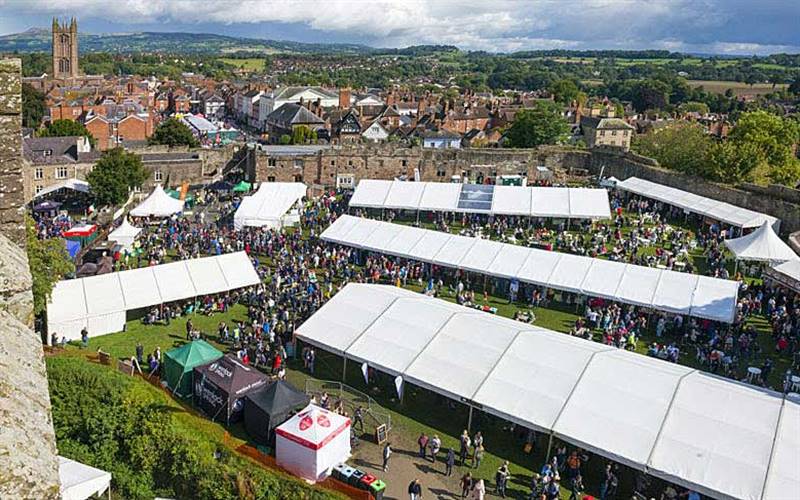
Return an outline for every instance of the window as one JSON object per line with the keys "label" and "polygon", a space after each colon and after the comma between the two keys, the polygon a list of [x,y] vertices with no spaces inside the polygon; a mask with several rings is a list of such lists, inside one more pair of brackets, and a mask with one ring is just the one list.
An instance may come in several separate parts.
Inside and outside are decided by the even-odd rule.
{"label": "window", "polygon": [[604,135],[605,137],[605,130],[600,130],[599,132],[599,136],[603,137]]}
{"label": "window", "polygon": [[275,176],[268,176],[267,178],[267,182],[275,182]]}
{"label": "window", "polygon": [[348,160],[348,166],[353,166],[353,160],[351,159],[352,160]]}
{"label": "window", "polygon": [[446,171],[443,169],[437,169],[436,176],[439,177],[445,177],[446,175]]}
{"label": "window", "polygon": [[627,137],[629,133],[629,131],[628,130],[624,130],[623,133],[623,137]]}
{"label": "window", "polygon": [[275,158],[268,158],[268,166],[270,167],[274,167],[277,165],[276,160]]}
{"label": "window", "polygon": [[385,160],[381,159],[379,161],[379,167],[384,167],[384,161]]}
{"label": "window", "polygon": [[617,131],[616,130],[612,130],[611,133],[612,136],[616,136],[617,135]]}
{"label": "window", "polygon": [[36,185],[35,188],[35,194],[39,194],[44,188],[44,186],[40,185]]}
{"label": "window", "polygon": [[335,160],[331,160],[330,162],[330,166],[335,166],[336,163]]}
{"label": "window", "polygon": [[163,179],[163,173],[159,170],[155,170],[154,173],[154,181],[157,182],[161,182]]}
{"label": "window", "polygon": [[66,179],[68,175],[68,171],[67,167],[57,167],[56,172],[56,178],[59,179]]}
{"label": "window", "polygon": [[403,159],[405,160],[401,160],[401,164],[403,167],[407,167],[407,162],[408,164],[407,160]]}
{"label": "window", "polygon": [[52,149],[46,149],[48,150],[43,150],[43,156],[46,157],[51,157],[53,153]]}
{"label": "window", "polygon": [[142,189],[141,186],[134,186],[132,190],[135,193],[141,193]]}
{"label": "window", "polygon": [[34,179],[36,180],[40,180],[44,178],[43,172],[43,168],[39,167],[36,167],[34,173]]}
{"label": "window", "polygon": [[294,175],[294,182],[301,183],[303,182],[303,176],[300,174],[296,174],[298,175]]}
{"label": "window", "polygon": [[297,168],[302,168],[304,163],[304,160],[300,159],[295,159],[294,162],[294,167]]}

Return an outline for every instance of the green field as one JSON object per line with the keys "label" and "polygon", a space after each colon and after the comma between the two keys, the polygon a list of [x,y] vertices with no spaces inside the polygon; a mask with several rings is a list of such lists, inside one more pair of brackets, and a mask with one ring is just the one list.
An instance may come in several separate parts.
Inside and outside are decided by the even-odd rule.
{"label": "green field", "polygon": [[773,85],[768,83],[759,83],[752,85],[743,82],[727,81],[715,81],[689,80],[688,84],[693,87],[702,87],[707,91],[720,94],[725,93],[727,89],[732,89],[735,95],[760,94],[767,94],[785,89],[789,86],[785,84],[779,84],[773,87]]}
{"label": "green field", "polygon": [[265,60],[260,58],[247,58],[243,59],[231,58],[220,58],[219,60],[225,63],[246,71],[250,71],[254,72],[263,71],[265,67]]}

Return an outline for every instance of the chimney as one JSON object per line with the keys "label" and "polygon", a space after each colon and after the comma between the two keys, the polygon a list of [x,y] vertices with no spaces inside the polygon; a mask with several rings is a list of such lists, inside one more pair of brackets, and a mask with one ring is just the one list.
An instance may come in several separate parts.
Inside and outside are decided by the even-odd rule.
{"label": "chimney", "polygon": [[349,88],[339,89],[339,109],[349,109],[351,104],[351,91]]}

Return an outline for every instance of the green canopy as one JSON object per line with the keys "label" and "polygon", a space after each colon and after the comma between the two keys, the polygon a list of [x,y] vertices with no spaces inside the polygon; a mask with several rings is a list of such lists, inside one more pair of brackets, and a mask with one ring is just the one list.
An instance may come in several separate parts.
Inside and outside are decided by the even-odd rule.
{"label": "green canopy", "polygon": [[[175,199],[180,199],[181,192],[178,190],[174,190],[170,189],[170,190],[165,191],[168,195]],[[190,204],[194,202],[194,198],[192,194],[187,194],[184,200],[185,202]]]}
{"label": "green canopy", "polygon": [[251,187],[252,187],[251,184],[243,180],[233,187],[233,191],[236,192],[246,192],[250,191]]}
{"label": "green canopy", "polygon": [[193,368],[208,364],[223,356],[221,352],[203,340],[196,340],[166,352],[164,356],[163,371],[163,378],[172,392],[180,397],[188,397],[192,395],[193,379]]}

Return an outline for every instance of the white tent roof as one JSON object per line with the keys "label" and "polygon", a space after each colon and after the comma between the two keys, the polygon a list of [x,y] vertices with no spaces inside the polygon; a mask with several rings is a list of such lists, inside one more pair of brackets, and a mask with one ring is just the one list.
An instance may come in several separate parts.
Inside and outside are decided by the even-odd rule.
{"label": "white tent roof", "polygon": [[791,260],[767,269],[766,270],[766,275],[785,286],[796,291],[800,292],[800,260]]}
{"label": "white tent roof", "polygon": [[259,227],[267,225],[280,228],[284,215],[306,194],[307,188],[304,183],[288,182],[284,183],[278,182],[263,182],[256,193],[251,196],[244,198],[234,214],[234,227],[238,230],[245,226],[254,226]]}
{"label": "white tent roof", "polygon": [[701,196],[681,190],[635,177],[630,177],[626,180],[617,182],[616,187],[622,190],[660,201],[667,204],[681,208],[685,211],[705,216],[737,227],[744,228],[758,227],[767,222],[772,226],[779,226],[780,220],[772,216]]}
{"label": "white tent roof", "polygon": [[[396,181],[365,179],[359,182],[349,203],[354,207],[460,212],[470,212],[543,217],[606,219],[611,217],[607,191],[603,189],[507,186],[497,185],[479,185],[452,183]],[[488,197],[488,205],[469,203],[483,196]],[[478,190],[468,197],[462,189]]]}
{"label": "white tent roof", "polygon": [[541,286],[608,299],[679,314],[689,315],[730,323],[734,319],[739,282],[574,255],[528,248],[484,239],[467,237],[345,215],[339,218],[322,233],[321,238],[326,241],[429,263],[467,270],[501,278],[514,279]]}
{"label": "white tent roof", "polygon": [[104,471],[61,456],[59,458],[60,499],[65,500],[86,500],[96,495],[100,495],[110,488],[110,484],[112,477],[110,473]]}
{"label": "white tent roof", "polygon": [[43,189],[34,195],[34,199],[62,189],[68,189],[84,193],[88,193],[90,190],[89,182],[85,181],[72,178],[74,179],[68,179]]}
{"label": "white tent roof", "polygon": [[758,229],[744,236],[738,238],[724,240],[725,244],[738,260],[764,261],[772,263],[780,263],[792,260],[796,260],[800,259],[790,246],[780,239],[766,220]]}
{"label": "white tent roof", "polygon": [[141,203],[130,212],[130,215],[137,217],[146,217],[150,216],[159,217],[167,217],[179,212],[183,211],[184,205],[184,201],[173,198],[165,192],[161,185],[156,185],[152,193]]}
{"label": "white tent roof", "polygon": [[800,405],[778,394],[663,361],[481,312],[391,286],[350,283],[296,330],[298,338],[308,343],[365,362],[439,394],[480,406],[484,411],[544,432],[554,432],[558,437],[651,474],[717,498],[784,498],[800,486]]}
{"label": "white tent roof", "polygon": [[276,428],[276,433],[304,446],[315,449],[322,448],[334,437],[347,430],[350,424],[349,418],[327,410],[313,404],[309,405]]}
{"label": "white tent roof", "polygon": [[109,239],[114,239],[115,236],[120,237],[134,237],[138,235],[143,229],[133,226],[126,217],[121,224],[109,234]]}
{"label": "white tent roof", "polygon": [[172,301],[231,290],[260,283],[260,279],[245,251],[223,255],[183,261],[78,279],[60,281],[55,285],[47,311],[49,330],[71,340],[79,338],[81,329],[87,326],[91,337],[121,331],[126,319],[125,312]]}

